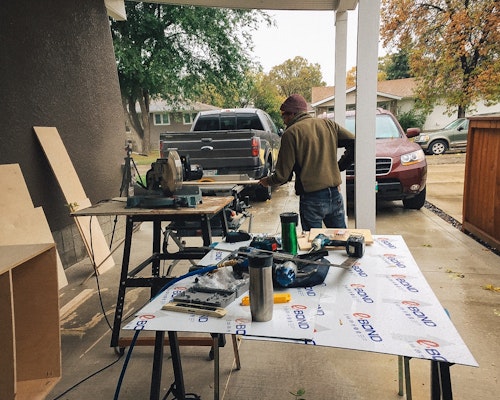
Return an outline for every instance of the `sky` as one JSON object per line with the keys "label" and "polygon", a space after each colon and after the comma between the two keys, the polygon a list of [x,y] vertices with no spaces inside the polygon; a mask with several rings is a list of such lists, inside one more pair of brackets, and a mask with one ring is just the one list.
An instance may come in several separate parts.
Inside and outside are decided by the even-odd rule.
{"label": "sky", "polygon": [[[263,24],[262,28],[252,34],[255,47],[253,53],[254,59],[262,65],[265,73],[269,72],[272,67],[282,64],[286,60],[300,56],[304,58],[310,63],[319,63],[324,80],[328,86],[334,86],[335,21],[335,13],[331,11],[285,11],[269,10],[268,12],[275,20],[277,26],[269,28]],[[357,10],[348,12],[348,24],[347,71],[356,64]]]}

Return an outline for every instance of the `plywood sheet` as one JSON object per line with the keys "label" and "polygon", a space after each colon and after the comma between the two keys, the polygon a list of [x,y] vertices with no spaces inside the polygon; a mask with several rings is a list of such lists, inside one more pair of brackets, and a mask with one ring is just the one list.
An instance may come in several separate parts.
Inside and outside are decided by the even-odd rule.
{"label": "plywood sheet", "polygon": [[[0,216],[2,223],[2,228],[0,231],[0,245],[14,245],[48,243],[55,243],[43,209],[41,207],[33,208],[33,204],[25,181],[21,170],[19,164],[8,164],[4,165],[0,165],[0,176],[2,176],[2,185],[5,190],[0,191]],[[56,252],[59,289],[66,286],[68,283],[60,257]]]}
{"label": "plywood sheet", "polygon": [[[2,228],[0,231],[0,245],[18,245],[27,244],[50,243],[55,243],[44,212],[41,206],[37,208],[25,208],[22,212],[13,214],[5,214],[0,211],[0,215],[2,219]],[[58,253],[56,253],[57,266],[59,289],[66,286],[68,283],[60,257]]]}
{"label": "plywood sheet", "polygon": [[3,213],[7,213],[11,210],[18,210],[22,207],[28,207],[33,208],[33,205],[29,191],[24,178],[19,164],[5,164],[0,166],[0,172],[2,187],[0,197],[0,207]]}
{"label": "plywood sheet", "polygon": [[[76,205],[76,209],[83,208],[91,206],[90,200],[87,197],[75,169],[58,132],[55,127],[33,127],[48,160],[65,197],[67,204]],[[104,272],[111,267],[115,265],[98,220],[94,219],[77,217],[76,222],[77,226],[81,234],[89,256],[94,262],[100,273]]]}
{"label": "plywood sheet", "polygon": [[[75,217],[76,224],[84,241],[88,255],[96,267],[97,273],[104,273],[114,266],[115,264],[101,228],[97,217],[93,216],[81,216],[79,217]],[[91,203],[88,198],[74,203],[75,203],[73,211],[90,207]]]}
{"label": "plywood sheet", "polygon": [[58,132],[55,127],[34,127],[35,132],[40,142],[40,143],[66,199],[67,203],[70,204],[76,201],[87,198],[85,192],[70,158]]}
{"label": "plywood sheet", "polygon": [[307,250],[311,249],[311,242],[316,236],[320,234],[324,234],[331,239],[338,240],[347,240],[350,234],[356,234],[363,235],[365,239],[365,244],[369,245],[373,244],[373,238],[369,229],[346,229],[330,228],[324,229],[316,228],[312,228],[309,233],[303,236],[298,238],[298,244],[300,250]]}

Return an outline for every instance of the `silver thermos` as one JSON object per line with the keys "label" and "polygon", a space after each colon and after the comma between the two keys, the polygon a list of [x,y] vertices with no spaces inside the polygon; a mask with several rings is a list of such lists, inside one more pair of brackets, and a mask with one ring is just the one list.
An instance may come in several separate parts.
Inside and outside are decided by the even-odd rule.
{"label": "silver thermos", "polygon": [[272,255],[266,254],[257,254],[249,257],[249,267],[250,283],[249,292],[252,321],[261,322],[265,322],[272,319],[274,298],[272,276],[272,268],[273,260]]}

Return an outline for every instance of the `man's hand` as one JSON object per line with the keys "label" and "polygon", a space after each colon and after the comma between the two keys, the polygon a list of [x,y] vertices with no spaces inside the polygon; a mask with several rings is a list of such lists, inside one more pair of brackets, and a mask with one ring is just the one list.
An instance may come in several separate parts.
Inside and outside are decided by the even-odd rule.
{"label": "man's hand", "polygon": [[259,184],[266,188],[270,186],[269,181],[269,177],[265,176],[267,177],[264,177],[259,180]]}

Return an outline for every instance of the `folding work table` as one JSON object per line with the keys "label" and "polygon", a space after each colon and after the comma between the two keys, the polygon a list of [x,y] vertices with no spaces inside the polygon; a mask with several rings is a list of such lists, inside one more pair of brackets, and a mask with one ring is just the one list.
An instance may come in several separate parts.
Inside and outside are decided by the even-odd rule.
{"label": "folding work table", "polygon": [[[234,199],[230,196],[224,197],[202,196],[202,202],[195,207],[168,207],[147,209],[143,208],[127,208],[127,199],[122,197],[104,201],[90,207],[75,211],[71,215],[75,217],[84,216],[106,216],[121,215],[126,216],[126,227],[122,263],[113,328],[110,346],[115,347],[129,343],[129,339],[121,341],[119,337],[126,291],[127,287],[151,287],[151,298],[172,278],[167,276],[160,276],[160,260],[186,260],[203,258],[207,252],[207,248],[212,242],[211,220],[216,216],[220,216],[223,236],[227,234],[228,229],[226,216],[224,210]],[[161,222],[173,222],[180,223],[198,220],[200,224],[203,247],[198,248],[194,247],[181,249],[176,253],[161,252],[162,231]],[[130,256],[134,223],[149,221],[153,223],[152,255],[134,269],[129,272]],[[152,267],[151,276],[145,277],[135,277],[140,272],[150,264]]]}
{"label": "folding work table", "polygon": [[[404,374],[401,368],[400,395],[405,388],[407,398],[411,399],[411,386],[409,370],[409,361],[412,357],[431,361],[431,399],[452,399],[452,394],[449,367],[454,364],[473,366],[478,365],[418,267],[402,237],[397,235],[384,236],[374,235],[374,244],[366,247],[365,255],[350,269],[331,268],[323,284],[310,288],[286,289],[292,296],[290,303],[274,305],[273,319],[268,322],[252,322],[249,307],[240,306],[239,298],[226,308],[227,314],[222,318],[206,317],[202,322],[188,314],[162,310],[162,306],[173,298],[177,286],[188,287],[194,282],[193,277],[189,277],[161,293],[138,313],[135,319],[126,325],[124,329],[175,333],[180,332],[208,332],[214,334],[235,334],[259,340],[281,340],[309,345],[333,347],[396,355],[404,362]],[[218,247],[232,248],[230,244],[221,243],[200,261],[200,265],[210,265],[226,256]],[[177,389],[182,389],[182,370],[180,358],[173,363]],[[344,257],[340,251],[330,251],[327,260],[340,265]],[[214,365],[215,371],[214,398],[218,400],[218,366]],[[160,383],[152,376],[152,394],[160,392],[156,388]],[[182,398],[183,391],[179,390],[177,398]]]}

